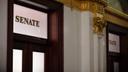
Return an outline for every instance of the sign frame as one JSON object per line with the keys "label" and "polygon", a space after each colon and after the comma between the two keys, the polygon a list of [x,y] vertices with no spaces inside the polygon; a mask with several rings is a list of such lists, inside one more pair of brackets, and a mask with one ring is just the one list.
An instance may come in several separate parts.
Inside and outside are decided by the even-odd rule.
{"label": "sign frame", "polygon": [[[48,13],[47,13],[40,11],[30,8],[16,4],[14,4],[14,14],[12,15],[14,15],[13,19],[14,17],[13,22],[13,31],[14,33],[28,36],[40,38],[44,39],[48,39]],[[20,10],[18,9],[21,8]],[[26,13],[24,12],[27,11]]]}

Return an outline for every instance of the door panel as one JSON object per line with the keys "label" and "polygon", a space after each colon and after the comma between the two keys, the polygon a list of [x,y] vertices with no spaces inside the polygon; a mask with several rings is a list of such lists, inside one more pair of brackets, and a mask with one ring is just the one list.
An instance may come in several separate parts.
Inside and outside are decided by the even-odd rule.
{"label": "door panel", "polygon": [[126,34],[125,36],[121,36],[121,72],[128,72],[128,36]]}
{"label": "door panel", "polygon": [[[107,22],[109,23],[107,29],[107,72],[128,72],[128,67],[127,69],[128,65],[128,29],[123,27],[120,27],[120,26]],[[119,38],[119,43],[118,47],[114,46],[116,47],[114,48],[118,48],[116,52],[115,50],[110,52],[109,49],[109,35],[108,34],[110,33],[115,34],[119,36],[120,40]],[[115,38],[114,36],[113,40],[115,39],[115,40],[115,41],[112,41],[110,42],[114,45],[118,44],[114,42],[116,42],[117,38],[116,40]]]}
{"label": "door panel", "polygon": [[13,50],[13,72],[22,72],[22,63],[23,57],[22,59],[23,55],[23,51],[22,50],[14,49]]}
{"label": "door panel", "polygon": [[16,41],[14,42],[14,46],[15,48],[13,50],[13,72],[45,72],[45,51],[44,53],[45,49],[44,51],[44,46],[42,46],[40,45],[27,42],[20,42]]}
{"label": "door panel", "polygon": [[120,64],[120,63],[115,61],[114,63],[113,61],[113,65],[114,69],[113,67],[114,71],[115,72],[119,72],[120,68],[119,70],[120,66],[119,68]]}
{"label": "door panel", "polygon": [[45,58],[44,53],[38,52],[33,52],[33,60],[32,58],[33,62],[33,72],[44,72],[44,64],[45,66],[44,62],[45,60],[44,56]]}

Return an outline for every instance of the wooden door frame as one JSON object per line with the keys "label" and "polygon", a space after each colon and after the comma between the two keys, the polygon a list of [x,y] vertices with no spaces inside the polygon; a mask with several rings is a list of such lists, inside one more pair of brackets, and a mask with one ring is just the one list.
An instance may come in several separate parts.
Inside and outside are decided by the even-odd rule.
{"label": "wooden door frame", "polygon": [[[64,65],[63,60],[63,56],[64,58],[63,53],[64,53],[63,50],[63,4],[57,2],[52,0],[30,0],[37,3],[39,3],[48,7],[50,9],[46,10],[43,10],[44,11],[48,12],[48,18],[49,22],[48,27],[48,45],[50,48],[48,49],[48,53],[46,54],[48,61],[47,59],[47,63],[46,68],[47,66],[46,72],[63,72],[63,67],[64,69],[63,63]],[[18,3],[28,7],[32,7],[31,5],[21,2],[19,1],[21,0],[8,0],[8,26],[7,35],[8,33],[7,42],[7,72],[12,72],[12,57],[13,51],[12,53],[13,45],[13,40],[15,36],[13,32],[13,5],[14,3]],[[43,9],[37,8],[35,6],[35,9],[40,10],[41,10]]]}
{"label": "wooden door frame", "polygon": [[[128,28],[123,27],[112,23],[110,22],[108,22],[106,30],[106,47],[107,47],[106,51],[107,55],[106,53],[107,63],[106,61],[107,67],[106,65],[107,69],[108,70],[109,70],[108,67],[109,69],[108,62],[109,61],[108,56],[112,55],[110,56],[115,56],[114,60],[115,59],[118,60],[117,57],[119,57],[120,59],[121,51],[120,54],[116,53],[114,53],[110,52],[112,53],[107,52],[109,51],[108,48],[109,48],[108,43],[109,45],[108,38],[109,38],[108,34],[111,33],[115,34],[120,35],[120,40],[121,38],[121,36],[128,35]],[[121,44],[121,43],[120,42],[120,44]],[[121,48],[121,45],[120,46]],[[120,60],[119,59],[119,61],[120,61]],[[108,72],[108,71],[107,70],[107,72]]]}

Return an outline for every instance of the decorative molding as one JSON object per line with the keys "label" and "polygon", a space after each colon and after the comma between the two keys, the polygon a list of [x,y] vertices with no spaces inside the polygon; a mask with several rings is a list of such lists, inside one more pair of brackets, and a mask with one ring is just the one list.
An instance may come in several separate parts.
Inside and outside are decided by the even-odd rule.
{"label": "decorative molding", "polygon": [[103,35],[103,30],[106,26],[107,23],[106,22],[103,15],[98,13],[94,16],[94,17],[93,21],[94,19],[93,27],[93,32],[99,35]]}
{"label": "decorative molding", "polygon": [[[69,7],[73,9],[78,9],[76,10],[84,11],[88,10],[92,11],[94,8],[94,5],[98,4],[99,7],[99,5],[103,6],[107,6],[107,2],[104,0],[57,0],[60,2]],[[92,7],[93,9],[91,9]],[[96,8],[96,7],[95,6],[95,8]]]}
{"label": "decorative molding", "polygon": [[124,13],[109,6],[107,6],[107,4],[106,0],[58,0],[58,1],[71,8],[71,9],[75,9],[81,11],[89,11],[93,13],[94,14],[93,23],[93,32],[98,34],[102,34],[103,30],[106,25],[105,21],[113,22],[113,23],[126,27],[128,27],[128,15]]}
{"label": "decorative molding", "polygon": [[110,7],[107,7],[106,10],[105,16],[105,20],[114,24],[119,25],[123,27],[127,27],[128,29],[128,15],[120,11],[114,9]]}
{"label": "decorative molding", "polygon": [[124,13],[123,12],[113,8],[109,6],[108,7],[107,6],[105,10],[107,14],[108,13],[109,13],[116,16],[120,18],[122,18],[126,20],[128,20],[128,14]]}
{"label": "decorative molding", "polygon": [[106,0],[57,0],[60,2],[64,4],[72,9],[76,9],[80,11],[89,11],[93,13],[94,15],[93,21],[94,19],[93,24],[93,32],[99,35],[100,34],[102,34],[103,30],[106,25],[105,24],[104,13],[105,15],[105,7],[107,6],[107,2],[104,1]]}

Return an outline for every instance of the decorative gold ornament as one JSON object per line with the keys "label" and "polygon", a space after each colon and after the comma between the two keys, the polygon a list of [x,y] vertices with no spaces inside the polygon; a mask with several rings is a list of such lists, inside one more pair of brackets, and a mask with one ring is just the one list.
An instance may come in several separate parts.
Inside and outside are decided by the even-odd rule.
{"label": "decorative gold ornament", "polygon": [[104,17],[105,11],[105,7],[107,6],[107,2],[104,1],[106,0],[57,0],[60,2],[66,5],[67,6],[71,7],[71,9],[76,9],[80,11],[89,11],[93,13],[94,15],[93,21],[94,19],[93,26],[93,32],[99,34],[97,35],[102,34],[103,30],[104,29],[106,25]]}
{"label": "decorative gold ornament", "polygon": [[69,7],[73,9],[76,9],[81,11],[92,10],[91,7],[92,9],[92,3],[96,3],[105,7],[106,5],[107,7],[107,2],[104,0],[56,0],[58,1]]}
{"label": "decorative gold ornament", "polygon": [[93,21],[94,20],[93,28],[93,32],[99,34],[97,35],[102,35],[103,31],[103,30],[106,26],[106,22],[103,15],[97,13],[94,17]]}

